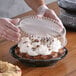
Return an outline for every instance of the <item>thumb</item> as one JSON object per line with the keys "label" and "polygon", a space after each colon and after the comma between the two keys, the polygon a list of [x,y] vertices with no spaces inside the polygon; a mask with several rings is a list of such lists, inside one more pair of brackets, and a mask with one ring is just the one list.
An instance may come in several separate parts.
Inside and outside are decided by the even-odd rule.
{"label": "thumb", "polygon": [[16,24],[20,21],[20,18],[15,18],[17,19],[11,19],[11,23]]}

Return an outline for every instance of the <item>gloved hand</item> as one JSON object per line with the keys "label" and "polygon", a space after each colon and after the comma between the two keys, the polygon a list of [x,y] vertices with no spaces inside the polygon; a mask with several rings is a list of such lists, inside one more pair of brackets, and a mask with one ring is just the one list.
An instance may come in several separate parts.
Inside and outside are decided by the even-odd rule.
{"label": "gloved hand", "polygon": [[14,41],[18,41],[20,37],[20,32],[19,27],[18,29],[15,25],[21,20],[19,18],[15,19],[4,18],[0,18],[0,37],[2,37],[8,40]]}
{"label": "gloved hand", "polygon": [[42,5],[38,8],[37,15],[40,17],[44,17],[42,16],[48,17],[52,19],[56,20],[56,21],[61,27],[62,29],[63,27],[63,26],[62,22],[59,18],[54,11],[55,10],[49,9],[46,5]]}

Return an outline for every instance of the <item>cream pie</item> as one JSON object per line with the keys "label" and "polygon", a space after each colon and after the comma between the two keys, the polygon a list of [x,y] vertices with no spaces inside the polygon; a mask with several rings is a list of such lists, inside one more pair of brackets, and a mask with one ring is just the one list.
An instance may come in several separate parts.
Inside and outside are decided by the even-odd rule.
{"label": "cream pie", "polygon": [[24,36],[18,44],[18,46],[15,51],[17,55],[23,58],[34,59],[39,59],[41,60],[44,59],[42,60],[47,59],[56,58],[63,54],[64,52],[61,45],[61,42],[56,38],[51,39],[51,37],[46,37],[42,38],[33,36],[26,36],[25,38]]}

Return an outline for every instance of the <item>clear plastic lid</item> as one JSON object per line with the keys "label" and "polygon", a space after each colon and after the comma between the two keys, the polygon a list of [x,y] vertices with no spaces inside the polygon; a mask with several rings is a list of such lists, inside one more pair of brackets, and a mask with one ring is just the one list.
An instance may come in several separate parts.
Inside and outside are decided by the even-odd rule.
{"label": "clear plastic lid", "polygon": [[50,37],[51,41],[52,40],[55,38],[58,38],[56,39],[60,40],[62,47],[62,48],[65,47],[66,43],[67,43],[66,40],[66,32],[65,28],[60,26],[60,24],[59,26],[56,20],[55,22],[55,20],[44,17],[40,18],[36,16],[29,16],[22,18],[22,19],[19,24],[18,27],[20,27],[22,31],[26,34],[26,33],[30,35],[43,38],[44,37]]}

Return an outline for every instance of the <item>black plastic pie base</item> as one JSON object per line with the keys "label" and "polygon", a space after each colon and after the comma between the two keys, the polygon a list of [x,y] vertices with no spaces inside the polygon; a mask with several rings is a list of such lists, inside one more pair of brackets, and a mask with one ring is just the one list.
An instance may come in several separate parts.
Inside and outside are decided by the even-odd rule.
{"label": "black plastic pie base", "polygon": [[38,61],[33,63],[34,62],[29,62],[22,60],[20,60],[21,63],[26,66],[26,65],[32,67],[30,66],[35,67],[44,67],[51,66],[57,63],[58,61],[45,62],[40,61],[42,62],[39,61],[38,63]]}
{"label": "black plastic pie base", "polygon": [[28,59],[20,57],[17,55],[16,56],[15,50],[17,47],[17,45],[16,45],[12,47],[11,46],[10,51],[11,55],[18,60],[24,65],[35,67],[42,67],[51,66],[55,64],[60,60],[64,58],[67,54],[68,52],[66,48],[63,48],[64,52],[64,54],[61,54],[63,55],[57,58],[44,60],[40,60],[32,59]]}

